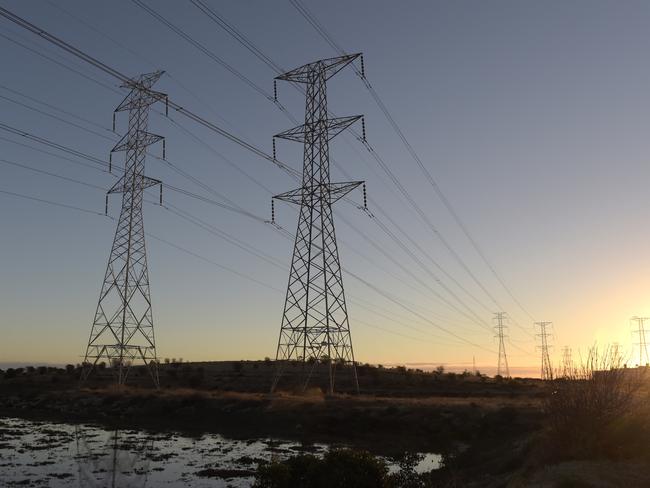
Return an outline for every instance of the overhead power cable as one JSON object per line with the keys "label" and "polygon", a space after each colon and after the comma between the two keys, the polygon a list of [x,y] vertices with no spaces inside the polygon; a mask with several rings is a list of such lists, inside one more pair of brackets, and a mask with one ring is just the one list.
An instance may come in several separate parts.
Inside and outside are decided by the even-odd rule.
{"label": "overhead power cable", "polygon": [[[213,21],[228,33],[253,54],[277,74],[281,74],[284,70],[267,55],[260,50],[255,44],[217,12],[201,0],[188,0]],[[425,218],[425,221],[457,260],[493,301],[496,301],[477,279],[436,228]],[[392,180],[394,184],[398,187],[405,197],[406,193],[401,185],[387,165],[380,159],[370,144],[363,138],[356,133],[358,139],[365,144],[369,151]],[[416,248],[422,253],[442,272],[475,301],[489,311],[489,309],[447,272],[436,263],[427,252],[426,254],[418,244]],[[420,211],[419,214],[421,218],[426,214]],[[415,201],[410,201],[411,205],[414,206]],[[439,279],[435,277],[436,282],[441,283]],[[374,208],[382,209],[375,204]],[[301,92],[300,87],[294,84]],[[412,252],[409,256],[413,258]],[[418,210],[417,204],[415,207]]]}
{"label": "overhead power cable", "polygon": [[[60,150],[68,151],[78,157],[86,159],[91,158],[91,156],[72,149],[68,147],[33,135],[7,125],[6,129],[13,133],[17,133],[24,137],[29,137],[36,141],[52,146]],[[105,189],[97,185],[93,185],[49,172],[18,163],[4,160],[6,163],[58,178],[78,183],[100,189]],[[248,212],[243,209],[233,201],[227,198],[207,185],[202,184],[201,186],[215,194],[220,198],[226,200],[231,206],[240,210],[245,214],[262,223],[262,218]],[[172,169],[176,170],[181,174],[191,179],[191,175],[186,175],[184,171],[172,164],[170,161],[164,160],[158,156],[152,155],[171,166]],[[204,228],[209,225],[199,219],[186,214],[184,217],[188,219],[193,219],[192,222]],[[200,199],[209,203],[218,204],[220,203],[190,193],[190,196]],[[183,194],[189,194],[185,190],[170,186],[170,188],[178,191]],[[106,166],[107,162],[98,160],[102,165]],[[376,263],[372,264],[379,269],[383,268]],[[77,161],[65,158],[66,160],[77,163],[82,163]],[[171,204],[167,203],[164,208],[173,207]],[[94,169],[101,169],[94,166],[90,166]],[[34,99],[36,102],[43,103],[41,101]],[[32,149],[38,150],[39,149],[29,146]],[[55,155],[52,153],[46,153],[50,155]],[[199,180],[197,183],[201,183]],[[426,312],[429,314],[432,312]]]}
{"label": "overhead power cable", "polygon": [[90,183],[85,182],[80,180],[60,175],[37,168],[18,162],[0,158],[0,163],[1,163],[18,167],[49,176],[59,179],[82,185],[101,190],[105,190],[105,188],[101,186]]}
{"label": "overhead power cable", "polygon": [[[128,87],[132,87],[137,86],[137,82],[135,82],[118,71],[103,63],[47,32],[39,28],[1,7],[0,8],[0,15],[1,15],[61,48],[87,62],[108,74],[115,77],[124,83]],[[170,100],[169,105],[172,109],[184,115],[188,118],[221,135],[280,167],[289,173],[295,176],[297,172],[290,167],[270,156],[251,144],[236,137],[212,123],[177,104]]]}
{"label": "overhead power cable", "polygon": [[99,212],[68,204],[53,201],[41,198],[23,194],[11,191],[5,190],[0,189],[0,193],[18,198],[25,199],[47,204],[54,206],[75,210],[77,211],[100,216],[104,216],[104,213]]}
{"label": "overhead power cable", "polygon": [[[59,47],[70,54],[75,56],[120,81],[127,87],[133,87],[138,86],[136,81],[115,69],[46,31],[0,6],[0,15],[35,34],[47,41]],[[167,104],[170,109],[183,115],[189,119],[201,125],[235,143],[264,159],[283,169],[290,174],[300,176],[299,172],[287,164],[266,153],[252,144],[239,138],[215,124],[179,105],[169,98]]]}
{"label": "overhead power cable", "polygon": [[[450,202],[431,173],[425,165],[380,97],[363,72],[354,63],[354,68],[357,74],[362,80],[367,89],[395,132],[398,136],[434,191],[477,253],[497,280],[513,301],[533,322],[534,318],[515,296],[510,288],[505,282],[492,264]],[[334,40],[324,27],[304,5],[300,0],[290,0],[290,2],[336,52],[344,56],[347,52],[338,44]]]}
{"label": "overhead power cable", "polygon": [[[27,139],[31,140],[96,164],[104,168],[103,171],[108,172],[110,163],[90,155],[69,147],[16,128],[0,122],[0,129]],[[220,202],[172,185],[165,183],[164,187],[170,190],[197,200],[217,206],[235,213],[241,214],[258,221],[265,222],[265,219],[245,210],[241,206]],[[112,166],[117,169],[124,169],[117,165],[113,164]]]}

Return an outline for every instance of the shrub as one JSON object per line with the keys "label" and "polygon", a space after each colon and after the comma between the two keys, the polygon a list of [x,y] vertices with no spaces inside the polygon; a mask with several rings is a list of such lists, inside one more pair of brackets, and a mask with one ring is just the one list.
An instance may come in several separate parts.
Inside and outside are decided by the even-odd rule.
{"label": "shrub", "polygon": [[387,488],[391,486],[389,481],[388,470],[384,461],[376,458],[366,451],[358,451],[349,449],[331,450],[321,459],[311,455],[301,455],[293,457],[283,462],[275,462],[265,465],[260,465],[256,474],[256,481],[254,486],[258,488],[291,488],[295,487],[308,488]]}
{"label": "shrub", "polygon": [[[589,352],[586,361],[561,378],[549,383],[551,391],[544,400],[544,409],[548,417],[548,432],[547,441],[550,445],[548,450],[555,458],[568,459],[599,457],[613,457],[620,448],[620,443],[636,444],[633,431],[632,438],[625,440],[617,439],[611,434],[614,426],[629,417],[640,387],[643,375],[640,371],[622,368],[622,359],[608,350],[600,354],[597,348],[593,347]],[[639,429],[635,435],[640,436],[645,429]]]}
{"label": "shrub", "polygon": [[426,484],[423,476],[417,473],[415,469],[418,464],[424,457],[420,454],[406,452],[399,461],[399,471],[389,477],[391,484],[389,485],[398,488],[424,488]]}

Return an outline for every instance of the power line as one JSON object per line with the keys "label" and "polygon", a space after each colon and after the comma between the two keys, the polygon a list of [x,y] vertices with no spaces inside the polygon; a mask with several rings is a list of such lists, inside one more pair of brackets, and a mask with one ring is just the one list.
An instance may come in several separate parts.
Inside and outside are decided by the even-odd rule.
{"label": "power line", "polygon": [[0,122],[0,129],[21,137],[47,146],[72,155],[89,161],[104,167],[108,167],[109,163],[100,159],[82,152],[62,145],[20,129],[15,128],[6,124]]}
{"label": "power line", "polygon": [[[93,156],[69,147],[16,128],[0,122],[0,129],[28,139],[97,164],[104,168],[109,168],[111,163],[100,159]],[[261,222],[265,222],[265,219],[243,209],[237,205],[220,202],[189,191],[169,184],[164,184],[165,188],[178,193],[192,198],[248,217]],[[124,170],[119,165],[112,164],[113,167]],[[102,170],[108,173],[108,169]]]}
{"label": "power line", "polygon": [[[186,212],[176,206],[166,203],[163,208],[217,236],[222,237],[226,236],[227,241],[229,236],[238,244],[244,244],[239,248],[244,249],[248,252],[252,251],[257,254],[264,255],[264,253],[238,239],[233,237],[211,225],[206,223]],[[78,210],[87,213],[103,216],[105,215],[101,213],[79,207],[7,191],[2,190],[2,193],[18,197],[37,201],[60,207]],[[57,178],[66,180],[86,186],[90,186],[99,189],[104,189],[102,187],[78,180],[67,178],[57,174],[41,170],[26,165],[18,164],[22,167]],[[391,301],[399,304],[402,308],[415,314],[431,325],[433,323],[417,312],[413,312],[413,305],[406,305],[405,300],[398,300],[391,296]],[[200,256],[186,249],[180,249],[201,259],[206,260],[219,267],[243,277],[248,278],[248,276]],[[408,323],[394,318],[388,319],[418,332],[430,335],[432,334]],[[362,307],[376,313],[378,307],[373,304],[368,307],[356,303]],[[292,239],[284,230],[275,228],[285,237]],[[279,265],[279,261],[270,256],[266,255],[267,260],[274,261]],[[165,243],[177,248],[179,247],[167,241]],[[146,232],[147,235],[160,240],[159,238]],[[381,296],[387,296],[386,292],[380,291]],[[149,203],[154,204],[158,206],[157,202],[150,201]],[[268,286],[280,292],[280,290],[269,285]],[[349,270],[345,269],[346,273],[353,274]],[[259,280],[253,279],[257,283],[262,284]],[[354,302],[358,302],[359,298],[354,298]],[[375,287],[374,290],[377,291],[380,289]],[[445,329],[440,330],[447,333]]]}
{"label": "power line", "polygon": [[[24,136],[29,136],[41,143],[50,145],[60,150],[64,150],[83,158],[90,158],[91,156],[77,151],[65,146],[53,142],[11,127],[7,125],[7,129],[14,131]],[[29,170],[61,179],[104,190],[102,187],[66,177],[53,173],[22,164],[5,160],[7,164],[21,167]],[[178,214],[179,209],[176,207],[177,212],[172,212],[204,228],[210,225],[186,213],[183,215]],[[168,185],[169,188],[177,191],[213,204],[220,205],[220,203],[188,192],[184,190]],[[263,222],[262,218],[248,212],[241,210],[244,214],[250,216],[255,220],[259,222]],[[203,185],[203,187],[215,193],[222,198],[226,198],[207,185]],[[229,209],[236,208],[242,209],[236,203],[229,200],[232,207],[228,207]],[[177,169],[172,163],[157,156],[154,156]],[[168,209],[168,207],[175,208],[174,206],[168,203],[162,207]],[[66,160],[83,165],[83,163],[65,158]],[[31,146],[26,146],[37,151],[38,149]],[[94,169],[100,169],[94,166],[88,166]],[[178,169],[181,174],[185,174],[182,170]],[[109,164],[102,160],[103,165]],[[47,152],[47,154],[57,156],[57,155]],[[382,267],[374,263],[376,267],[380,268]],[[214,226],[210,232],[214,233]],[[192,177],[188,174],[187,177]]]}
{"label": "power line", "polygon": [[[280,74],[283,69],[268,56],[261,51],[257,46],[231,24],[229,23],[213,9],[200,0],[188,0],[233,37],[276,73]],[[488,310],[490,310],[448,273],[416,243],[403,231],[397,225],[394,221],[391,221],[420,251],[427,256],[431,262],[460,288],[474,300]],[[422,268],[426,269],[436,282],[443,286],[447,292],[451,294],[458,300],[457,296],[446,287],[437,276],[433,275],[431,271],[408,250],[401,241],[397,240],[395,234],[389,233],[388,235]],[[387,173],[393,178],[395,183],[399,186],[400,184],[389,169]],[[389,232],[383,224],[379,225],[385,233]],[[293,83],[294,87],[303,92],[299,84]],[[385,169],[388,169],[382,159],[380,162]],[[341,170],[346,177],[350,178],[342,167]],[[367,144],[367,141],[358,138],[363,142]],[[382,209],[373,203],[376,208]]]}
{"label": "power line", "polygon": [[[5,126],[8,130],[30,138],[39,142],[70,153],[85,159],[92,158],[92,156],[80,152],[63,145],[44,139],[16,128],[9,126]],[[182,194],[197,198],[205,202],[221,206],[222,204],[179,188],[167,184],[167,188],[177,191]],[[231,206],[226,208],[230,210],[235,209],[239,209],[243,214],[251,217],[258,222],[263,222],[264,219],[244,210],[234,202],[232,200],[228,200]],[[24,165],[20,166],[45,174],[47,174],[62,179],[79,182],[75,180],[31,167]],[[177,170],[182,174],[186,173],[175,166],[168,160],[164,160],[158,156],[154,156]],[[205,188],[215,193],[221,198],[227,198],[206,185],[201,185]],[[95,160],[92,162],[101,162],[100,164],[107,166],[108,162],[100,160]],[[69,161],[78,164],[85,164],[81,162],[64,158]],[[100,169],[95,166],[87,165],[94,169]],[[26,146],[37,151],[38,149],[31,146]],[[47,154],[60,157],[52,153],[46,152]],[[374,266],[381,268],[376,262]],[[96,185],[90,185],[99,188],[103,188]],[[79,183],[87,185],[84,181]],[[189,174],[185,176],[192,178]]]}
{"label": "power line", "polygon": [[[87,75],[76,69],[66,65],[43,53],[9,37],[1,33],[0,32],[0,37],[1,37],[16,45],[17,45],[28,51],[57,65],[82,77],[104,88],[112,91],[115,93],[119,93],[116,89]],[[1,6],[0,10],[4,10]]]}
{"label": "power line", "polygon": [[[190,0],[193,4],[243,45],[257,57],[274,71],[279,72],[283,69],[274,62],[258,48],[244,35],[222,17],[200,0]],[[431,223],[426,217],[424,212],[419,211],[419,214],[439,238],[456,259],[490,298],[496,303],[496,301],[483,286],[447,242],[442,235]],[[418,210],[419,208],[411,198],[388,167],[364,138],[358,137],[368,148],[371,153],[400,190],[407,200]],[[482,303],[456,280],[443,269],[431,258],[429,254],[424,253],[442,272],[473,299],[487,309]],[[434,280],[443,286],[439,278],[434,276]],[[413,254],[408,251],[407,253],[413,258]],[[450,293],[449,289],[445,287],[446,291]],[[399,244],[401,248],[404,244]],[[395,236],[391,237],[395,240]],[[417,246],[421,252],[421,248]],[[423,263],[419,263],[421,267]]]}
{"label": "power line", "polygon": [[[0,6],[0,15],[35,34],[58,47],[122,82],[127,88],[137,86],[137,82],[124,74],[57,37]],[[279,167],[295,177],[300,176],[298,172],[285,163],[269,155],[252,144],[241,139],[215,124],[179,105],[167,98],[167,106],[191,120],[222,136]]]}
{"label": "power line", "polygon": [[[226,197],[201,181],[180,168],[167,159],[148,152],[147,154],[152,157],[167,165],[174,171],[195,183],[196,185],[217,196],[228,203],[234,208],[238,208],[244,212],[242,208]],[[114,136],[115,137],[111,137],[92,131],[92,133],[107,139],[115,141],[117,137],[113,131],[93,122],[40,100],[4,86],[0,84],[0,87],[52,109],[62,112],[69,116],[92,124]],[[193,138],[198,142],[203,144],[210,149],[230,165],[255,181],[254,178],[240,168],[215,150],[210,146],[183,127],[174,120],[170,119],[173,124]],[[0,98],[4,98],[18,104],[59,121],[80,129],[89,130],[89,129],[42,110],[32,107],[10,98],[0,95]],[[44,144],[50,144],[52,143],[15,128],[8,126],[4,129],[16,134],[30,138]],[[74,153],[75,155],[87,159],[91,156]],[[62,148],[57,146],[58,150]],[[106,165],[105,161],[101,162]]]}
{"label": "power line", "polygon": [[259,59],[278,74],[286,71],[285,69],[278,65],[269,57],[265,54],[241,32],[237,29],[215,10],[201,0],[188,0],[193,4],[209,18],[216,23]]}
{"label": "power line", "polygon": [[[128,87],[134,87],[137,83],[133,80],[107,65],[103,63],[38,27],[0,7],[0,15],[29,30],[35,34],[52,43],[110,75],[116,77]],[[188,118],[221,135],[265,159],[280,167],[295,177],[296,171],[247,142],[242,140],[222,129],[216,125],[182,107],[170,100],[169,105],[172,109],[184,115]]]}
{"label": "power line", "polygon": [[50,172],[27,165],[6,159],[0,158],[0,163],[6,164],[18,167],[49,176],[59,179],[79,184],[96,189],[105,190],[103,187],[72,178],[67,177]]}
{"label": "power line", "polygon": [[4,85],[0,84],[0,88],[1,88],[21,97],[67,115],[78,120],[91,125],[113,135],[114,135],[112,130],[101,125],[89,119],[85,118],[61,108],[48,103],[31,96],[12,88],[8,87]]}
{"label": "power line", "polygon": [[2,99],[23,107],[27,109],[41,114],[77,128],[86,132],[108,140],[115,140],[115,138],[110,137],[105,134],[100,133],[76,123],[68,121],[62,118],[52,114],[46,112],[42,110],[6,96],[0,95],[0,99]]}
{"label": "power line", "polygon": [[[376,103],[408,151],[443,204],[477,253],[497,280],[515,303],[532,321],[534,318],[515,296],[491,263],[450,202],[431,173],[424,164],[421,159],[388,109],[366,77],[364,71],[359,69],[355,66],[356,71]],[[307,8],[298,0],[290,0],[291,3],[340,56],[347,53],[334,41],[332,37]]]}
{"label": "power line", "polygon": [[260,94],[272,102],[274,99],[272,95],[261,88],[249,78],[240,72],[202,44],[194,39],[184,31],[165,18],[155,10],[140,0],[130,0],[136,5],[181,37],[189,43],[209,57]]}
{"label": "power line", "polygon": [[[49,41],[54,43],[60,47],[110,74],[119,78],[128,86],[134,83],[129,78],[88,55],[69,45],[63,41],[42,30],[37,28],[25,20],[13,15],[9,13],[9,18],[13,21],[35,33]],[[294,178],[298,178],[297,171],[280,162],[274,157],[272,158],[258,149],[228,133],[190,112],[183,109],[170,101],[169,105],[194,120],[205,125],[246,148],[284,169]],[[5,10],[1,8],[0,13]]]}
{"label": "power line", "polygon": [[104,216],[103,213],[72,205],[53,201],[19,193],[11,191],[5,190],[0,190],[0,193],[11,196],[34,201],[47,204],[54,206],[70,209],[86,213],[100,216]]}
{"label": "power line", "polygon": [[[254,277],[217,262],[163,238],[149,232],[145,232],[147,236],[154,239],[179,251],[192,256],[239,277],[253,282],[279,293],[284,291]],[[72,205],[5,190],[0,190],[0,193],[9,196],[34,201],[56,207],[61,208],[78,211],[114,220],[114,218],[103,213]],[[430,342],[423,339],[407,335],[394,330],[372,324],[356,318],[357,322],[363,325],[395,335],[419,342]],[[360,307],[370,311],[376,312],[376,304],[370,307],[366,307],[357,303]],[[391,321],[405,325],[409,325],[393,318],[387,318]],[[95,186],[82,181],[70,180],[83,185]],[[414,330],[427,334],[429,332],[410,326]],[[45,172],[51,176],[60,177],[59,175],[52,174]],[[148,203],[158,206],[156,202],[150,201]],[[164,208],[168,207],[169,203],[162,207]],[[453,343],[448,343],[448,345],[456,345]],[[435,344],[440,344],[439,339]],[[101,187],[95,187],[99,189],[104,189]],[[355,302],[359,299],[354,299]]]}

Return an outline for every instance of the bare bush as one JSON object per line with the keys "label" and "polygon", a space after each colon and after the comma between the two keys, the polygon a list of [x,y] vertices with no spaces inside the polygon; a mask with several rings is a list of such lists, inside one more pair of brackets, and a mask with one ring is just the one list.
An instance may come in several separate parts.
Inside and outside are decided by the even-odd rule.
{"label": "bare bush", "polygon": [[588,457],[604,453],[607,449],[607,437],[605,433],[611,423],[623,417],[632,409],[645,371],[624,367],[622,358],[613,348],[606,348],[603,353],[594,346],[589,350],[587,357],[568,371],[564,371],[564,376],[549,383],[552,390],[545,400],[544,407],[548,418],[550,449],[554,456],[573,458]]}

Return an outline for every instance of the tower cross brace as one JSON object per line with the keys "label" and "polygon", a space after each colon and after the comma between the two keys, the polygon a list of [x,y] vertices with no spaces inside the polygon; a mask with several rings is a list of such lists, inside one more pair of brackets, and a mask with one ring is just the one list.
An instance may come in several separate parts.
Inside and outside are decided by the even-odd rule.
{"label": "tower cross brace", "polygon": [[562,350],[562,376],[565,378],[571,378],[575,372],[575,368],[573,363],[572,354],[572,349],[566,345]]}
{"label": "tower cross brace", "polygon": [[499,342],[499,353],[498,360],[497,375],[508,378],[510,377],[509,369],[504,340],[506,336],[504,332],[507,327],[504,322],[506,318],[505,312],[498,312],[494,314],[496,337]]}
{"label": "tower cross brace", "polygon": [[155,387],[159,386],[152,308],[147,261],[142,207],[144,190],[149,187],[163,184],[159,181],[144,175],[146,147],[159,141],[163,137],[147,132],[149,109],[153,103],[166,100],[167,95],[150,89],[164,72],[159,71],[142,75],[123,86],[132,89],[114,112],[128,111],[128,132],[115,146],[111,152],[122,151],[126,152],[124,173],[108,192],[106,198],[111,194],[122,193],[122,206],[104,279],[85,355],[82,380],[86,379],[101,359],[106,359],[115,372],[117,384],[125,384],[132,363],[141,360],[147,366]]}
{"label": "tower cross brace", "polygon": [[535,325],[537,326],[539,331],[536,335],[540,340],[540,346],[537,347],[541,352],[541,371],[540,376],[542,380],[553,380],[553,374],[549,354],[549,347],[548,340],[551,335],[546,328],[552,327],[552,322],[536,322]]}
{"label": "tower cross brace", "polygon": [[633,332],[638,335],[639,341],[637,344],[639,347],[639,366],[650,364],[650,356],[648,353],[648,349],[646,339],[646,333],[645,324],[650,318],[646,317],[640,317],[636,316],[632,317],[631,321],[636,324],[636,328]]}
{"label": "tower cross brace", "polygon": [[326,85],[328,79],[357,58],[359,53],[312,62],[281,75],[275,79],[306,84],[305,124],[273,136],[303,143],[304,151],[301,187],[273,197],[300,206],[299,216],[276,356],[276,371],[270,391],[275,391],[288,361],[302,362],[305,389],[318,364],[326,364],[328,373],[328,390],[331,395],[335,388],[336,365],[350,365],[355,390],[359,388],[356,370],[332,209],[334,203],[364,182],[360,181],[332,183],[330,179],[329,141],[362,116],[328,118]]}

